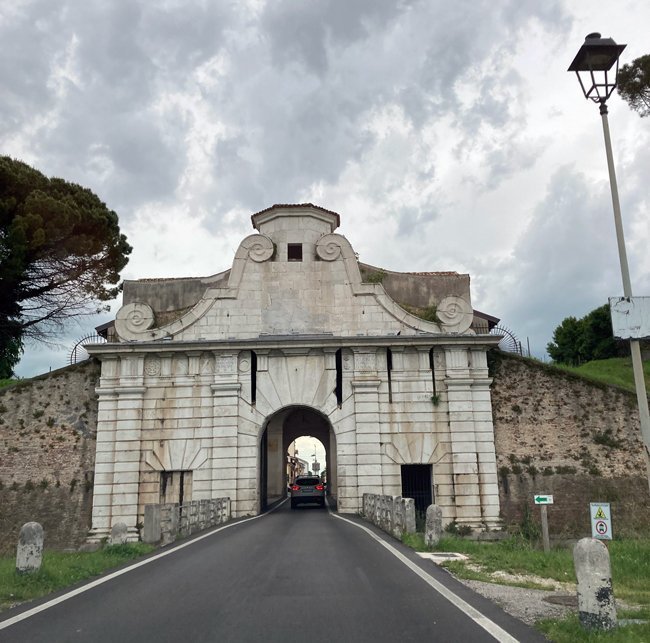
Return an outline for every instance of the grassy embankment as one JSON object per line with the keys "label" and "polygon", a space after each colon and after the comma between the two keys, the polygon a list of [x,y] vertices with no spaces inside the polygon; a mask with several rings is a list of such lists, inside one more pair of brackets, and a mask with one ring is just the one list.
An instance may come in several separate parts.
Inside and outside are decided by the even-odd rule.
{"label": "grassy embankment", "polygon": [[15,557],[0,557],[0,609],[6,608],[14,604],[40,597],[87,579],[97,576],[110,569],[117,567],[130,560],[141,556],[154,550],[153,546],[141,543],[107,546],[97,552],[77,552],[69,553],[49,551],[44,552],[42,568],[34,574],[18,575],[15,571]]}
{"label": "grassy embankment", "polygon": [[[521,537],[513,536],[503,541],[492,543],[483,543],[450,536],[441,540],[435,550],[459,552],[469,556],[469,562],[449,561],[443,565],[455,575],[463,578],[537,589],[552,589],[552,583],[543,580],[576,583],[571,548],[554,548],[548,555]],[[615,540],[609,543],[615,596],[631,605],[638,605],[640,609],[628,610],[619,610],[619,618],[650,618],[650,539],[634,540]],[[575,615],[562,619],[551,619],[540,622],[538,626],[551,640],[563,643],[587,641],[633,642],[650,641],[650,623],[626,626],[615,632],[587,635],[580,626]],[[426,551],[422,533],[404,536],[404,543],[417,550]],[[495,578],[492,574],[499,571],[518,576],[535,576],[533,580],[524,578],[518,580]]]}
{"label": "grassy embankment", "polygon": [[[632,358],[613,358],[602,360],[588,362],[578,367],[573,367],[562,365],[553,365],[558,368],[581,376],[589,380],[601,383],[613,385],[626,389],[630,391],[635,391],[631,359]],[[650,394],[650,359],[643,362],[645,378],[646,388]]]}

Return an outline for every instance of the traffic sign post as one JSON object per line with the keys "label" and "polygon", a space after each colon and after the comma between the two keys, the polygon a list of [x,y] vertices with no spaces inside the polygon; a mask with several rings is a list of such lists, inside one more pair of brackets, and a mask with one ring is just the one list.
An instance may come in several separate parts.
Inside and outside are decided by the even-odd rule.
{"label": "traffic sign post", "polygon": [[553,496],[546,494],[535,494],[534,501],[536,505],[540,505],[541,513],[541,521],[543,545],[544,550],[546,553],[550,552],[550,544],[547,511],[547,507],[549,504],[553,504]]}
{"label": "traffic sign post", "polygon": [[592,538],[603,540],[612,540],[613,535],[612,532],[610,504],[608,503],[590,503],[590,509],[592,532]]}

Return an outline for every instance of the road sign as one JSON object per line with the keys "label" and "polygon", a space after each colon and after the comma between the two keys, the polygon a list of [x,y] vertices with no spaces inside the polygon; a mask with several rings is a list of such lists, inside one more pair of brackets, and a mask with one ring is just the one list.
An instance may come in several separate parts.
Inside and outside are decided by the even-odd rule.
{"label": "road sign", "polygon": [[543,494],[535,494],[534,499],[534,503],[537,504],[544,505],[553,504],[553,495]]}
{"label": "road sign", "polygon": [[650,337],[650,297],[615,297],[609,299],[613,333],[616,338],[629,339],[642,339]]}
{"label": "road sign", "polygon": [[590,508],[592,531],[592,537],[597,539],[606,540],[612,540],[612,531],[610,505],[609,503],[590,503]]}

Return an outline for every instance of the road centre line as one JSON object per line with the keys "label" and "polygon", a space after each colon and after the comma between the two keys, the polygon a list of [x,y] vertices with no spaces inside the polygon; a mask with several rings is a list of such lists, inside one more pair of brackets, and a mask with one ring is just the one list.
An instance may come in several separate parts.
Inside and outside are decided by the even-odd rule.
{"label": "road centre line", "polygon": [[364,531],[384,547],[436,591],[501,643],[518,643],[517,639],[513,637],[507,632],[475,608],[458,596],[451,590],[436,580],[387,542],[368,528],[331,511],[328,504],[328,511],[333,517],[346,522]]}
{"label": "road centre line", "polygon": [[0,622],[0,631],[10,626],[48,609],[124,574],[164,557],[211,536],[221,531],[268,515],[286,502],[286,498],[271,509],[263,513],[235,522],[229,523],[158,554],[90,582],[82,586],[4,621]]}

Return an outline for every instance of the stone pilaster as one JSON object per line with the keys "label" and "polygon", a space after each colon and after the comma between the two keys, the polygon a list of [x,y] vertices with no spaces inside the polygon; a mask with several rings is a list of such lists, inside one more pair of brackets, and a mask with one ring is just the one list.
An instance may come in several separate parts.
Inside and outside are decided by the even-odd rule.
{"label": "stone pilaster", "polygon": [[[113,488],[112,493],[112,525],[122,521],[127,527],[127,541],[138,541],[138,503],[140,476],[141,435],[142,427],[143,402],[145,387],[134,382],[117,387],[116,392],[118,396],[115,425]],[[137,363],[142,367],[142,358]]]}
{"label": "stone pilaster", "polygon": [[498,481],[490,388],[492,381],[488,376],[488,369],[485,348],[470,350],[470,371],[473,379],[472,390],[472,396],[474,412],[474,422],[476,442],[482,514],[485,525],[489,528],[493,529],[501,526]]}
{"label": "stone pilaster", "polygon": [[376,349],[370,349],[354,348],[354,377],[352,381],[356,432],[356,449],[357,497],[358,509],[361,505],[361,499],[364,493],[382,494],[382,489],[380,406],[380,389],[381,381],[378,374],[377,363],[378,356]]}
{"label": "stone pilaster", "polygon": [[476,450],[476,439],[473,410],[473,380],[470,372],[469,353],[466,347],[454,347],[446,347],[446,377],[445,382],[447,389],[453,482],[456,510],[456,519],[458,523],[468,525],[474,528],[482,528],[481,502],[478,460]]}
{"label": "stone pilaster", "polygon": [[212,442],[212,469],[213,473],[212,490],[212,498],[230,496],[234,515],[238,515],[238,429],[239,397],[241,386],[238,380],[237,369],[237,354],[232,352],[226,353],[219,351],[215,351],[214,381],[211,386],[213,397],[214,416]]}
{"label": "stone pilaster", "polygon": [[117,415],[117,406],[118,396],[114,389],[117,377],[118,358],[112,357],[102,360],[102,372],[100,384],[96,389],[98,397],[98,408],[95,467],[93,490],[92,526],[87,539],[91,542],[99,542],[110,535],[112,512],[112,501],[115,449],[115,431]]}

